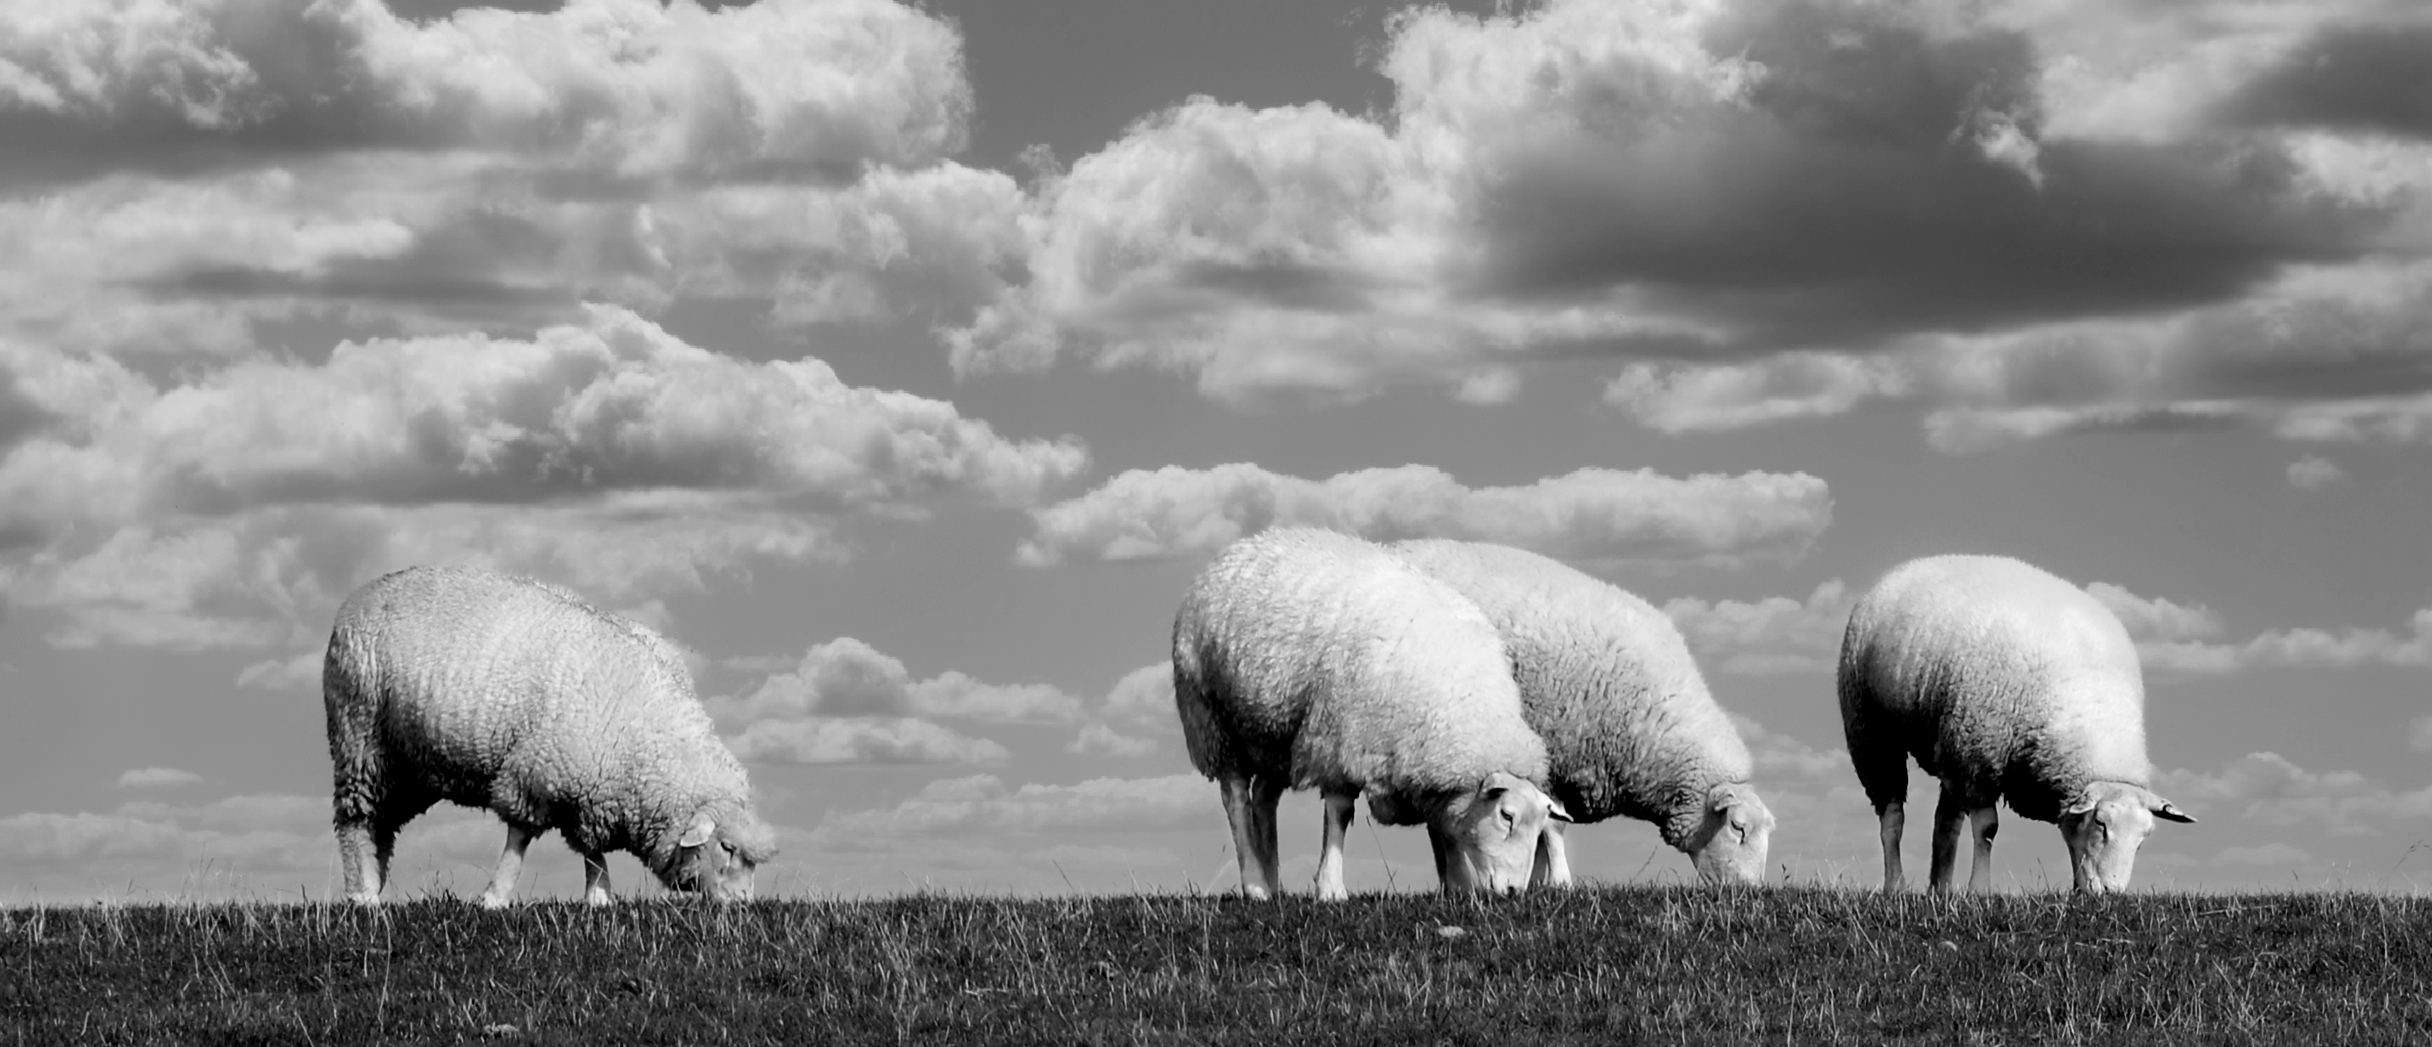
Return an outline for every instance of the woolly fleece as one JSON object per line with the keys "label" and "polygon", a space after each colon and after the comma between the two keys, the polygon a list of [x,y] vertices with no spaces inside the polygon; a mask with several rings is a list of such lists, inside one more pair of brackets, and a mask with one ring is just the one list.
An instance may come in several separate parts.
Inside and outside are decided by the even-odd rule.
{"label": "woolly fleece", "polygon": [[324,692],[338,826],[370,822],[383,864],[396,830],[439,800],[485,809],[535,832],[556,828],[579,854],[629,850],[670,887],[680,889],[678,837],[704,812],[717,822],[719,836],[755,865],[775,854],[771,833],[754,812],[745,771],[720,740],[696,696],[680,652],[648,627],[598,611],[563,588],[527,578],[467,568],[424,566],[384,575],[352,593],[338,612],[325,661]]}
{"label": "woolly fleece", "polygon": [[1547,767],[1546,747],[1528,727],[1500,638],[1484,615],[1460,594],[1420,573],[1379,545],[1336,532],[1296,528],[1267,531],[1229,546],[1194,580],[1175,619],[1173,654],[1176,700],[1192,765],[1207,777],[1281,778],[1294,787],[1369,792],[1372,817],[1384,824],[1417,824],[1448,795],[1472,792],[1498,769],[1541,785]]}
{"label": "woolly fleece", "polygon": [[1656,823],[1666,844],[1683,849],[1707,817],[1710,793],[1717,786],[1750,782],[1753,761],[1742,738],[1711,694],[1672,620],[1644,600],[1542,555],[1498,544],[1422,539],[1396,543],[1391,550],[1470,599],[1496,627],[1506,646],[1529,725],[1548,747],[1550,792],[1577,823],[1592,823],[1618,815]]}
{"label": "woolly fleece", "polygon": [[2152,768],[2146,754],[2140,663],[2133,643],[2115,615],[2087,592],[2034,566],[2006,557],[1949,555],[1914,559],[1895,568],[1857,602],[1844,634],[1837,687],[1849,751],[1868,796],[1878,809],[1905,799],[1907,756],[1976,809],[2004,799],[2022,817],[2050,823],[2091,782],[2111,781],[2149,787]]}

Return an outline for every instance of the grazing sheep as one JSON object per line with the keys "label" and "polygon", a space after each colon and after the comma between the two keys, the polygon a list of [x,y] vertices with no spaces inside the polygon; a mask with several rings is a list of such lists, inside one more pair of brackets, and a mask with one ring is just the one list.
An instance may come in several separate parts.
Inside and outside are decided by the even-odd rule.
{"label": "grazing sheep", "polygon": [[1857,602],[1845,631],[1838,668],[1839,699],[1850,757],[1879,818],[1887,893],[1903,888],[1900,850],[1909,755],[1942,784],[1935,816],[1930,885],[1938,892],[1952,889],[1962,821],[1972,824],[1976,837],[1969,889],[1987,890],[1998,799],[2022,817],[2058,824],[2069,850],[2075,891],[2101,892],[2125,889],[2138,847],[2158,817],[2181,823],[2196,820],[2151,791],[2143,722],[2143,692],[2137,651],[2116,615],[2083,590],[2036,567],[2006,557],[1950,555],[1915,559],[1893,569]]}
{"label": "grazing sheep", "polygon": [[652,629],[598,611],[563,588],[527,578],[465,568],[424,566],[388,574],[355,590],[338,610],[324,663],[324,699],[334,776],[335,820],[348,896],[358,902],[377,903],[398,830],[439,800],[492,810],[508,824],[508,841],[482,905],[506,905],[528,844],[539,833],[556,828],[585,862],[587,902],[610,901],[605,851],[628,850],[670,887],[725,899],[750,899],[755,867],[776,854],[772,834],[754,811],[744,770],[715,735],[678,650]]}
{"label": "grazing sheep", "polygon": [[1525,885],[1545,824],[1568,816],[1543,790],[1546,748],[1527,726],[1497,633],[1473,604],[1371,542],[1323,530],[1292,528],[1266,532],[1231,544],[1195,578],[1175,618],[1172,659],[1177,707],[1193,766],[1221,785],[1247,896],[1264,899],[1279,891],[1274,813],[1284,788],[1319,788],[1326,807],[1316,887],[1320,899],[1345,899],[1342,847],[1358,796],[1369,793],[1371,817],[1386,825],[1427,824],[1443,890],[1515,890]]}
{"label": "grazing sheep", "polygon": [[[1547,557],[1501,544],[1425,539],[1396,543],[1392,551],[1475,602],[1497,629],[1507,648],[1529,725],[1548,747],[1548,791],[1578,824],[1593,823],[1618,815],[1656,823],[1665,842],[1690,856],[1701,878],[1709,882],[1761,883],[1774,817],[1749,782],[1753,771],[1750,752],[1722,709],[1715,703],[1682,636],[1668,617],[1642,599]],[[1572,882],[1559,822],[1546,833],[1537,873],[1541,882],[1562,886]]]}

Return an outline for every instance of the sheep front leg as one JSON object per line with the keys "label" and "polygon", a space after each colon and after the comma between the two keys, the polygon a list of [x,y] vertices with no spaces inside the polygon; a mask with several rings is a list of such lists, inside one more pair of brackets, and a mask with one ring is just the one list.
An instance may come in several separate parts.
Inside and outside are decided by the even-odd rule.
{"label": "sheep front leg", "polygon": [[1929,884],[1933,892],[1946,893],[1953,889],[1956,879],[1956,863],[1960,837],[1967,819],[1967,813],[1957,792],[1947,785],[1942,789],[1935,809]]}
{"label": "sheep front leg", "polygon": [[1994,839],[1998,829],[1997,807],[1989,805],[1981,809],[1970,811],[1967,816],[1975,836],[1975,845],[1970,874],[1969,889],[1973,894],[1989,891],[1991,862]]}
{"label": "sheep front leg", "polygon": [[479,904],[486,909],[497,909],[507,906],[528,847],[536,834],[526,827],[510,823],[508,827],[508,837],[491,883],[479,899]]}
{"label": "sheep front leg", "polygon": [[585,902],[593,906],[606,906],[612,904],[610,877],[604,854],[597,852],[580,852],[585,868],[586,879]]}
{"label": "sheep front leg", "polygon": [[1537,853],[1532,872],[1531,887],[1570,887],[1573,881],[1568,864],[1563,822],[1549,820],[1539,839]]}
{"label": "sheep front leg", "polygon": [[1320,901],[1337,901],[1347,899],[1348,893],[1345,885],[1343,852],[1348,829],[1354,815],[1357,790],[1324,789],[1323,835],[1316,877],[1316,892]]}
{"label": "sheep front leg", "polygon": [[1905,881],[1901,851],[1904,832],[1905,812],[1904,802],[1891,802],[1878,809],[1879,835],[1883,852],[1884,888],[1885,894],[1896,894],[1905,889]]}

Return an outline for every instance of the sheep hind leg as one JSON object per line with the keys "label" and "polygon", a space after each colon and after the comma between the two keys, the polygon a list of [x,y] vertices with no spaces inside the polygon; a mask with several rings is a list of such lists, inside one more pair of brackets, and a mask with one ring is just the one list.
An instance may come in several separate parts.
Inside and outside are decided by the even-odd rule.
{"label": "sheep hind leg", "polygon": [[1982,808],[1969,811],[1966,815],[1974,833],[1975,843],[1970,872],[1969,889],[1971,893],[1984,893],[1990,889],[1990,874],[1994,839],[1998,829],[1997,808],[1990,804]]}
{"label": "sheep hind leg", "polygon": [[1265,900],[1274,894],[1268,884],[1261,851],[1257,840],[1259,820],[1253,793],[1253,781],[1248,778],[1226,777],[1219,781],[1222,800],[1233,837],[1242,890],[1245,896],[1253,900]]}
{"label": "sheep hind leg", "polygon": [[1277,818],[1277,809],[1287,783],[1283,778],[1271,776],[1261,776],[1253,780],[1250,805],[1255,818],[1253,825],[1253,843],[1260,867],[1263,886],[1268,897],[1280,897],[1280,860]]}
{"label": "sheep hind leg", "polygon": [[521,825],[509,823],[507,839],[491,883],[480,897],[479,904],[486,909],[497,909],[507,906],[518,877],[528,846],[538,833]]}
{"label": "sheep hind leg", "polygon": [[1929,881],[1931,890],[1937,893],[1947,893],[1955,887],[1957,854],[1961,835],[1968,818],[1966,807],[1957,790],[1947,784],[1942,789],[1935,809]]}
{"label": "sheep hind leg", "polygon": [[1899,893],[1905,889],[1905,880],[1902,862],[1902,847],[1905,819],[1905,805],[1901,802],[1891,802],[1878,807],[1879,834],[1884,864],[1884,893],[1889,894]]}
{"label": "sheep hind leg", "polygon": [[1328,788],[1323,791],[1324,806],[1321,851],[1316,874],[1316,894],[1320,901],[1338,901],[1348,899],[1344,869],[1344,848],[1348,830],[1355,812],[1358,791]]}

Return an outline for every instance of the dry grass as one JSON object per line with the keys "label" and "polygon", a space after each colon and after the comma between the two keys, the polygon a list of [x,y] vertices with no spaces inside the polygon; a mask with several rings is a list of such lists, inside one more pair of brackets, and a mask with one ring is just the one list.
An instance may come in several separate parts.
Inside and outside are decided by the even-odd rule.
{"label": "dry grass", "polygon": [[604,912],[550,903],[491,914],[452,900],[396,904],[374,913],[324,905],[99,906],[0,910],[0,1043],[1247,1043],[2063,1043],[2432,1042],[2432,901],[2366,894],[2043,896],[1942,900],[1809,888],[1717,892],[1691,888],[1613,888],[1481,902],[1412,894],[1360,897],[1342,906],[1178,896],[1033,900],[920,896],[881,901],[789,901],[720,908],[682,901],[624,904]]}

